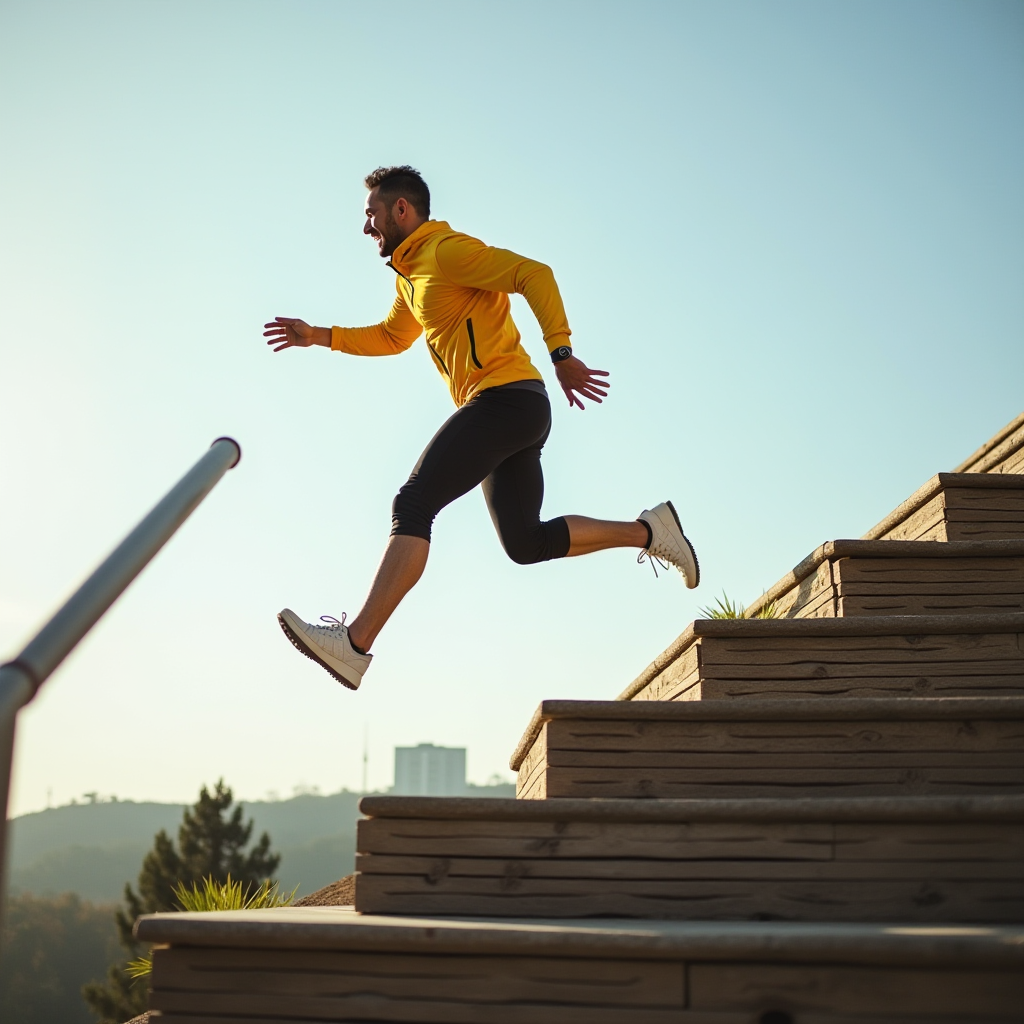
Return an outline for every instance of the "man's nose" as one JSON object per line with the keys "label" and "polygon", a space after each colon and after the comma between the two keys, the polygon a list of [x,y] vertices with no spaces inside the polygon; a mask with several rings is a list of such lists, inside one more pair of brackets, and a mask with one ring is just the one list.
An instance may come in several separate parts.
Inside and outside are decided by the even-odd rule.
{"label": "man's nose", "polygon": [[371,232],[371,222],[368,217],[364,224],[363,233],[369,235]]}

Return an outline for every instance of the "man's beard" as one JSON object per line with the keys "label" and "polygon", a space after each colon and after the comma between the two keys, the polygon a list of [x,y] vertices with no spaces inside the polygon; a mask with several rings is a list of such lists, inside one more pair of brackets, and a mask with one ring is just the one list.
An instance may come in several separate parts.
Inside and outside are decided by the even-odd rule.
{"label": "man's beard", "polygon": [[383,230],[381,234],[382,244],[380,250],[380,254],[382,258],[391,257],[398,246],[404,239],[400,229],[389,211],[387,214]]}

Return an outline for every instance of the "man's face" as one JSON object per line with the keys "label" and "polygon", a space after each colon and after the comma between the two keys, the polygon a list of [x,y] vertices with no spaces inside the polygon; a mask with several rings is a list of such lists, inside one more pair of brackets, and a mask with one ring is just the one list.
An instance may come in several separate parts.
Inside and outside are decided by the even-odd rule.
{"label": "man's face", "polygon": [[366,220],[363,230],[365,234],[374,239],[378,246],[379,255],[384,259],[392,256],[396,248],[404,240],[404,235],[392,216],[392,212],[378,196],[379,188],[374,188],[368,193],[365,210]]}

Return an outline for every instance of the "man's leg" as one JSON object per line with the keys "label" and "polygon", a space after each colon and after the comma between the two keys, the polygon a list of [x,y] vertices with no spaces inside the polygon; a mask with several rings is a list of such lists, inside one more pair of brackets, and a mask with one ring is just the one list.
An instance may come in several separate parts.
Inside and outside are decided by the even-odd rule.
{"label": "man's leg", "polygon": [[572,514],[542,523],[540,516],[543,494],[543,474],[541,466],[541,449],[540,444],[510,456],[483,482],[483,492],[501,541],[510,558],[520,564],[529,564],[551,559],[581,555],[610,548],[625,547],[645,548],[649,544],[651,535],[645,523],[638,521],[625,522],[600,520]]}
{"label": "man's leg", "polygon": [[647,557],[678,568],[689,588],[697,586],[700,576],[696,555],[682,528],[672,502],[665,502],[645,511],[635,521],[606,521],[572,514],[542,523],[540,514],[543,498],[543,475],[541,467],[541,451],[547,435],[545,430],[534,444],[510,456],[485,479],[482,488],[495,526],[508,555],[519,564],[529,564],[551,559],[582,555],[610,548],[629,547],[642,549],[641,559]]}
{"label": "man's leg", "polygon": [[650,531],[644,523],[639,521],[605,521],[577,515],[564,516],[569,529],[570,545],[567,557],[582,555],[606,549],[623,547],[646,548],[650,542]]}
{"label": "man's leg", "polygon": [[364,605],[347,629],[350,641],[360,652],[368,652],[375,639],[406,594],[421,579],[429,554],[429,539],[434,518],[441,509],[479,484],[491,471],[517,449],[534,441],[544,424],[535,417],[521,415],[515,395],[484,393],[450,417],[426,447],[408,480],[394,501],[392,534]]}
{"label": "man's leg", "polygon": [[349,636],[352,643],[360,653],[366,653],[403,598],[421,577],[427,562],[430,542],[420,537],[404,535],[392,535],[363,606],[349,627]]}

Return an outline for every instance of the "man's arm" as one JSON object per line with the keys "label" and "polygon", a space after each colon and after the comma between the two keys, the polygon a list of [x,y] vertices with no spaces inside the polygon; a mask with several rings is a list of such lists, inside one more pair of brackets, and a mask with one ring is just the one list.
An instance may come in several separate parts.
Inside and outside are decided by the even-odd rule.
{"label": "man's arm", "polygon": [[[442,272],[453,284],[484,290],[521,294],[525,297],[541,328],[545,343],[553,358],[559,349],[570,348],[570,331],[560,294],[552,271],[548,266],[510,251],[487,246],[478,240],[464,235],[457,235],[441,241],[437,248],[437,262]],[[600,404],[610,386],[606,371],[590,369],[573,354],[555,361],[555,373],[570,405],[584,409],[580,396]]]}
{"label": "man's arm", "polygon": [[422,328],[409,309],[402,297],[398,296],[388,316],[379,324],[361,328],[325,327],[314,327],[299,319],[276,317],[274,322],[265,324],[264,335],[275,353],[291,347],[308,347],[317,345],[356,355],[376,356],[397,354],[409,348],[421,333]]}
{"label": "man's arm", "polygon": [[437,247],[437,262],[442,272],[453,284],[485,290],[520,294],[524,296],[539,324],[549,352],[570,344],[570,331],[561,297],[551,269],[546,265],[506,250],[487,246],[478,240],[462,234],[444,239]]}

